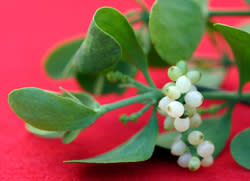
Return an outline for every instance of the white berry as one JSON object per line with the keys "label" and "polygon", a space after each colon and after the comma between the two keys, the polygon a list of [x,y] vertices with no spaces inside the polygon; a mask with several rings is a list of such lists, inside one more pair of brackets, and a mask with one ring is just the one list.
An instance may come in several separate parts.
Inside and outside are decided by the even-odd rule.
{"label": "white berry", "polygon": [[158,106],[161,111],[166,112],[167,111],[167,107],[169,103],[173,101],[174,100],[172,100],[166,96],[162,98],[159,102]]}
{"label": "white berry", "polygon": [[176,118],[174,122],[174,126],[177,131],[182,132],[183,132],[189,129],[190,125],[190,121],[188,117],[186,118],[181,119],[183,118]]}
{"label": "white berry", "polygon": [[197,157],[193,156],[189,161],[188,166],[189,170],[194,171],[198,170],[200,167],[200,159]]}
{"label": "white berry", "polygon": [[171,102],[167,105],[167,109],[166,110],[168,115],[174,118],[180,117],[182,116],[184,112],[184,108],[183,104],[177,101],[173,101]]}
{"label": "white berry", "polygon": [[162,91],[163,94],[166,95],[167,88],[171,86],[175,86],[175,83],[174,82],[170,82],[168,83],[167,83],[163,86]]}
{"label": "white berry", "polygon": [[182,75],[182,71],[179,67],[175,66],[171,66],[168,70],[168,74],[169,78],[173,81],[175,81]]}
{"label": "white berry", "polygon": [[186,76],[182,76],[178,78],[176,82],[176,86],[177,86],[181,93],[185,93],[189,91],[191,86],[191,82],[189,78]]}
{"label": "white berry", "polygon": [[188,138],[189,143],[193,145],[197,145],[203,142],[204,136],[202,132],[198,131],[191,131],[193,132],[189,133]]}
{"label": "white berry", "polygon": [[193,107],[199,107],[203,102],[203,97],[201,93],[197,91],[190,91],[192,92],[188,92],[185,96],[184,99],[186,104],[187,104]]}
{"label": "white berry", "polygon": [[212,143],[209,141],[203,141],[202,143],[198,145],[197,149],[197,153],[202,157],[204,158],[207,157],[211,156],[213,153],[215,148],[213,144],[214,143]]}
{"label": "white berry", "polygon": [[167,130],[172,130],[174,127],[174,118],[168,117],[164,120],[164,129]]}
{"label": "white berry", "polygon": [[177,162],[180,167],[187,168],[188,166],[189,160],[190,160],[192,156],[190,153],[186,153],[182,155],[178,158]]}
{"label": "white berry", "polygon": [[194,128],[198,127],[202,124],[202,120],[200,115],[197,113],[195,113],[190,119],[190,127]]}
{"label": "white berry", "polygon": [[201,166],[205,167],[209,167],[213,164],[214,160],[212,156],[208,156],[210,157],[206,157],[201,160]]}
{"label": "white berry", "polygon": [[181,95],[180,91],[179,90],[176,86],[171,86],[169,87],[168,87],[166,91],[166,95],[171,99],[175,100],[179,98]]}
{"label": "white berry", "polygon": [[184,154],[186,150],[187,147],[185,143],[181,140],[178,141],[173,143],[171,147],[171,153],[174,155],[179,156]]}
{"label": "white berry", "polygon": [[189,71],[187,74],[187,76],[191,81],[193,84],[197,83],[197,81],[198,83],[201,78],[201,72],[194,70],[193,71]]}

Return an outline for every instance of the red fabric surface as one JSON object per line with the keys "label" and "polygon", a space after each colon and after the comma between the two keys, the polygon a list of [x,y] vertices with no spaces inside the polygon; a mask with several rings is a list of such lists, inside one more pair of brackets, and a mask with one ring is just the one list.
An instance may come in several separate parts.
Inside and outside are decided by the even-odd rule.
{"label": "red fabric surface", "polygon": [[[0,180],[76,180],[183,180],[250,180],[250,172],[242,168],[233,160],[229,150],[229,141],[226,147],[211,168],[202,168],[196,172],[191,172],[176,165],[176,158],[170,156],[167,152],[157,151],[150,160],[140,163],[116,164],[101,165],[93,164],[63,164],[62,160],[80,159],[96,155],[109,150],[125,141],[144,126],[148,120],[149,112],[136,123],[129,123],[126,127],[118,121],[118,116],[123,112],[131,112],[136,109],[137,105],[117,110],[102,117],[92,126],[81,134],[71,145],[63,145],[59,139],[49,140],[37,137],[27,132],[24,127],[24,123],[12,112],[7,102],[7,94],[13,89],[32,86],[50,90],[58,91],[58,85],[70,90],[79,90],[78,86],[74,80],[58,81],[52,80],[47,76],[42,68],[43,62],[42,58],[49,47],[62,40],[81,35],[86,32],[92,16],[96,9],[102,6],[109,6],[117,8],[123,12],[134,7],[138,7],[133,0],[90,0],[74,0],[70,1],[64,0],[8,0],[0,2],[0,60],[1,73],[0,80],[1,84],[0,97],[1,118],[0,123]],[[238,104],[233,112],[232,129],[230,140],[236,134],[245,128],[250,126],[249,117],[250,110],[249,106]],[[210,6],[214,8],[248,8],[242,0],[211,0]],[[238,83],[238,76],[236,68],[231,68],[228,72],[222,87],[228,90],[236,90]],[[167,81],[165,70],[151,69],[150,73],[159,88]],[[195,54],[216,56],[215,52],[205,37]],[[102,103],[106,103],[127,97],[135,94],[135,90],[129,89],[122,97],[113,94],[97,98]],[[214,20],[231,25],[238,25],[247,18],[220,18]],[[138,80],[145,81],[139,73]],[[152,5],[153,0],[147,0],[148,4]],[[250,86],[246,85],[245,90],[250,90]],[[162,131],[162,117],[160,123]]]}

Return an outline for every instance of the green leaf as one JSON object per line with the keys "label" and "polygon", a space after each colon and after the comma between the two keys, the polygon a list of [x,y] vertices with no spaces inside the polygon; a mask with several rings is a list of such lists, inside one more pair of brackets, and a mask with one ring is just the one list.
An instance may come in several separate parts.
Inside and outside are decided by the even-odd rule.
{"label": "green leaf", "polygon": [[204,15],[204,11],[200,4],[193,0],[157,0],[152,9],[150,17],[149,26],[152,40],[159,55],[170,64],[174,64],[183,59],[189,59],[197,47],[200,41],[205,30],[206,21],[206,17]]}
{"label": "green leaf", "polygon": [[121,59],[128,61],[132,63],[144,71],[147,67],[147,61],[143,51],[139,44],[137,40],[134,32],[131,26],[128,22],[126,18],[119,12],[112,8],[107,7],[98,9],[94,17],[90,26],[88,34],[85,40],[76,54],[73,59],[75,67],[78,71],[84,74],[93,73],[97,73],[109,69]]}
{"label": "green leaf", "polygon": [[[100,107],[100,105],[90,94],[83,92],[69,92],[74,96],[83,104],[88,107],[92,109],[96,109]],[[68,97],[68,94],[67,96],[64,92],[64,94],[61,95],[67,97]]]}
{"label": "green leaf", "polygon": [[87,127],[93,123],[98,117],[98,115],[96,111],[88,107],[83,104],[80,104],[72,99],[67,97],[64,97],[56,93],[36,88],[23,88],[12,91],[9,95],[9,104],[14,112],[22,119],[29,124],[39,129],[51,131],[66,131],[73,130],[81,128],[82,129]]}
{"label": "green leaf", "polygon": [[[105,75],[101,74],[93,74],[95,75],[88,74],[90,75],[82,74],[78,73],[76,77],[78,82],[82,88],[88,91],[97,95],[106,94],[113,92],[120,94],[124,92],[125,90],[125,88],[123,88],[119,87],[120,82],[112,82],[108,81]],[[114,69],[115,72],[116,70],[126,75],[128,75],[132,77],[134,77],[137,71],[137,69],[132,65],[124,61],[119,61],[115,68]]]}
{"label": "green leaf", "polygon": [[[248,25],[245,25],[242,27],[240,29],[249,33],[250,33],[250,24],[246,24]],[[250,0],[249,1],[250,3]]]}
{"label": "green leaf", "polygon": [[234,159],[237,163],[243,167],[248,169],[249,171],[250,169],[250,140],[250,128],[248,128],[246,129],[234,137],[234,138],[231,143],[230,147],[232,155]]}
{"label": "green leaf", "polygon": [[200,80],[197,84],[197,85],[209,87],[214,88],[218,88],[220,85],[224,77],[225,73],[225,69],[220,67],[218,68],[207,69],[200,67],[196,67],[195,70],[200,71],[202,75],[201,79]]}
{"label": "green leaf", "polygon": [[169,66],[169,64],[161,58],[155,49],[154,45],[152,43],[148,54],[148,62],[149,66],[154,67],[164,67]]}
{"label": "green leaf", "polygon": [[64,133],[62,132],[49,131],[41,130],[32,126],[28,124],[26,124],[26,129],[30,132],[38,136],[48,138],[57,138],[62,137]]}
{"label": "green leaf", "polygon": [[174,141],[175,138],[179,133],[175,131],[171,132],[169,132],[161,134],[159,136],[156,143],[157,146],[168,149],[171,149],[171,146]]}
{"label": "green leaf", "polygon": [[250,4],[250,0],[244,0],[249,4]]}
{"label": "green leaf", "polygon": [[57,46],[50,51],[45,59],[46,59],[45,64],[45,69],[48,75],[53,78],[58,79],[66,78],[67,77],[71,77],[75,75],[75,71],[72,69],[70,69],[71,63],[71,59],[77,51],[81,45],[83,41],[83,38],[79,38],[81,39],[77,39],[69,41],[58,46]]}
{"label": "green leaf", "polygon": [[250,42],[250,34],[247,32],[230,26],[219,24],[214,24],[215,28],[221,33],[229,44],[233,52],[235,59],[237,67],[238,66],[240,77],[240,83],[239,90],[241,91],[244,84],[245,84],[250,81],[250,73],[249,69],[250,65],[250,50],[249,46]]}
{"label": "green leaf", "polygon": [[77,129],[77,130],[70,131],[66,131],[64,135],[63,134],[62,142],[66,144],[68,144],[75,140],[80,133],[81,131],[81,129]]}
{"label": "green leaf", "polygon": [[[205,135],[205,139],[213,142],[215,146],[215,151],[213,155],[215,158],[221,152],[224,147],[227,140],[230,134],[230,123],[231,118],[232,108],[230,108],[223,116],[204,120],[202,125],[199,127],[195,129],[190,129],[189,132],[193,131],[194,130],[200,130]],[[165,148],[170,149],[175,137],[179,133],[173,132],[169,132],[171,133],[167,133],[161,134],[158,138],[157,143],[157,147],[158,146]]]}
{"label": "green leaf", "polygon": [[150,120],[146,127],[144,128],[134,136],[125,143],[122,145],[114,149],[109,152],[103,154],[92,158],[82,160],[78,160],[66,161],[68,163],[107,163],[128,162],[137,162],[146,160],[150,158],[153,152],[155,145],[156,139],[158,135],[158,124],[156,115],[156,111],[155,109]]}

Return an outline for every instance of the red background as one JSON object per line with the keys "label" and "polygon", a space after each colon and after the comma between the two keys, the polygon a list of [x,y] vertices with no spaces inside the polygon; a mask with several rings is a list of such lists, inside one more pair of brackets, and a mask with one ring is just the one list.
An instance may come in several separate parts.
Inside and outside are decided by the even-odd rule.
{"label": "red background", "polygon": [[[7,102],[7,95],[13,89],[32,86],[57,91],[59,86],[72,90],[80,90],[74,80],[58,81],[51,80],[45,73],[42,67],[43,63],[43,58],[47,50],[58,41],[82,35],[86,32],[92,16],[96,9],[102,6],[110,6],[118,9],[123,12],[137,6],[133,0],[70,0],[9,0],[0,2],[0,3],[0,70],[1,74],[0,79],[1,84],[0,97],[1,118],[0,123],[0,180],[117,180],[241,180],[250,180],[250,172],[237,165],[233,160],[230,154],[228,142],[225,148],[212,167],[206,169],[202,168],[196,172],[191,172],[176,165],[176,158],[171,157],[167,152],[157,151],[151,159],[142,163],[114,164],[103,165],[91,164],[63,164],[62,160],[80,159],[96,155],[111,149],[126,140],[145,125],[149,117],[149,113],[141,118],[138,123],[131,123],[124,127],[117,119],[119,114],[125,111],[130,112],[138,107],[137,105],[115,111],[101,118],[92,126],[81,134],[71,145],[63,145],[60,140],[48,140],[34,136],[25,130],[24,124],[11,110]],[[249,117],[250,110],[249,106],[239,104],[233,112],[232,129],[230,140],[236,134],[245,128],[250,126]],[[210,7],[217,8],[239,8],[247,9],[247,4],[240,0],[210,0]],[[231,67],[221,88],[229,90],[237,90],[238,80],[238,75],[235,68]],[[167,81],[165,70],[151,69],[150,73],[159,87]],[[198,49],[197,54],[216,56],[215,51],[204,37],[203,44]],[[233,18],[217,18],[215,21],[231,25],[240,25],[242,18]],[[97,98],[102,103],[107,103],[122,98],[113,94]],[[123,97],[128,97],[136,92],[130,88]],[[147,3],[151,6],[154,0],[148,0]],[[138,79],[144,81],[140,73]],[[249,90],[249,85],[244,88]]]}

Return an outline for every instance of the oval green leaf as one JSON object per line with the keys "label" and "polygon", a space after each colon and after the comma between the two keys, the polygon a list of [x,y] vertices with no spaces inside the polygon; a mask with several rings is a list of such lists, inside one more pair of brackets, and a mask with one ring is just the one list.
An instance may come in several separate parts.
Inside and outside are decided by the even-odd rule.
{"label": "oval green leaf", "polygon": [[38,136],[48,138],[58,138],[62,137],[64,133],[62,132],[49,131],[41,130],[32,126],[28,124],[26,124],[26,129],[30,132]]}
{"label": "oval green leaf", "polygon": [[250,134],[250,128],[248,128],[246,129],[234,137],[234,138],[231,143],[230,147],[232,155],[234,159],[238,164],[247,169],[250,170]]}
{"label": "oval green leaf", "polygon": [[64,131],[73,130],[81,128],[82,129],[87,127],[93,123],[98,117],[97,112],[94,110],[67,97],[64,97],[56,93],[36,88],[23,88],[12,91],[9,95],[9,104],[14,112],[22,119],[29,124],[39,129],[51,131]]}
{"label": "oval green leaf", "polygon": [[128,22],[126,18],[119,12],[112,8],[106,7],[98,9],[95,15],[90,26],[88,34],[85,41],[83,43],[76,54],[73,58],[74,66],[78,71],[84,74],[92,73],[96,73],[107,70],[113,66],[121,58],[132,63],[144,71],[147,67],[147,61],[143,51],[139,44],[137,40],[134,32],[131,26]]}
{"label": "oval green leaf", "polygon": [[250,65],[250,50],[249,46],[250,42],[250,35],[248,32],[229,26],[221,24],[216,24],[214,25],[216,29],[216,30],[220,32],[224,37],[230,46],[234,55],[236,63],[238,67],[240,76],[240,82],[239,89],[241,92],[243,85],[250,81],[250,73],[249,69]]}
{"label": "oval green leaf", "polygon": [[78,160],[66,161],[64,162],[71,163],[108,163],[129,162],[137,162],[146,160],[150,158],[153,152],[158,134],[158,124],[156,115],[156,111],[155,109],[150,120],[146,127],[144,128],[134,136],[125,143],[122,145],[114,149],[109,152],[103,154],[92,158],[82,160]]}
{"label": "oval green leaf", "polygon": [[[81,87],[89,92],[93,93],[97,95],[106,94],[113,92],[120,94],[124,92],[125,90],[125,88],[119,87],[120,82],[110,82],[106,77],[104,74],[85,74],[77,73],[76,78],[78,82]],[[118,62],[118,63],[113,70],[116,71],[118,71],[126,75],[128,75],[132,77],[134,77],[137,71],[136,67],[122,60]]]}
{"label": "oval green leaf", "polygon": [[151,15],[150,16],[149,25],[151,37],[156,49],[160,56],[170,64],[174,64],[182,59],[186,59],[190,58],[197,47],[202,37],[205,30],[206,21],[206,17],[204,15],[204,8],[200,4],[193,0],[157,0],[152,9]]}
{"label": "oval green leaf", "polygon": [[45,69],[48,75],[53,78],[56,79],[60,79],[74,76],[75,75],[75,71],[69,67],[71,67],[71,61],[70,61],[81,45],[83,41],[83,38],[79,38],[74,40],[68,41],[65,43],[59,45],[52,49],[48,54],[45,59]]}
{"label": "oval green leaf", "polygon": [[[213,156],[217,157],[224,147],[227,140],[230,134],[230,126],[231,114],[232,110],[230,108],[223,116],[204,120],[202,125],[199,127],[195,129],[191,129],[189,130],[190,132],[194,130],[200,130],[204,135],[206,140],[209,140],[213,142],[215,146],[215,150]],[[162,148],[170,149],[175,137],[178,133],[176,132],[171,132],[169,133],[164,133],[159,136],[157,142],[157,146],[164,147]]]}

